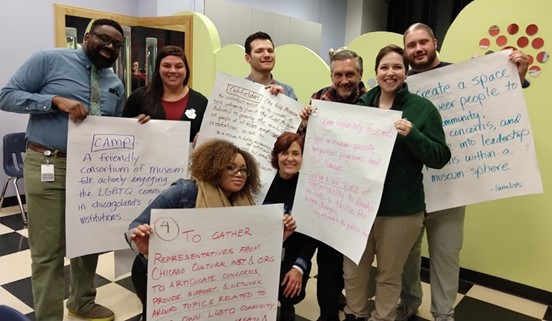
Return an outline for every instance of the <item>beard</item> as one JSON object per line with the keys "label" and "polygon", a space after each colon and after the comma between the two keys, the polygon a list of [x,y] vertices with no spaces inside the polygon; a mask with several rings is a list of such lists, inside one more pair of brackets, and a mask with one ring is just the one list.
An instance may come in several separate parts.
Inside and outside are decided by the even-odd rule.
{"label": "beard", "polygon": [[[118,58],[118,54],[117,54],[111,49],[107,47],[103,46],[98,46],[94,48],[87,47],[87,55],[94,65],[99,68],[108,68],[112,66]],[[99,52],[102,50],[110,52],[110,59],[104,56]]]}
{"label": "beard", "polygon": [[427,61],[418,63],[414,61],[410,63],[412,69],[419,71],[424,71],[430,68],[435,61],[436,59],[436,51],[434,50],[432,51],[427,53]]}

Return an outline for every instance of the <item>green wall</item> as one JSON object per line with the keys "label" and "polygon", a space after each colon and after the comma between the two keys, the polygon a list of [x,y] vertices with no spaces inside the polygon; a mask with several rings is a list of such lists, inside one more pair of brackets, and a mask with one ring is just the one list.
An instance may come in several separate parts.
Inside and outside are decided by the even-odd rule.
{"label": "green wall", "polygon": [[[552,198],[547,188],[551,182],[552,149],[546,148],[545,141],[546,130],[552,127],[546,124],[552,119],[552,111],[549,100],[545,102],[545,93],[552,88],[552,63],[536,63],[541,69],[541,75],[535,78],[528,77],[532,83],[524,92],[534,134],[535,143],[544,186],[544,194],[513,198],[489,202],[468,207],[465,228],[465,236],[461,259],[462,267],[552,292],[552,279],[549,275],[552,268],[551,232],[552,228]],[[552,22],[549,18],[552,8],[552,2],[548,0],[525,0],[520,8],[520,2],[512,0],[475,0],[463,10],[448,30],[439,55],[443,61],[457,62],[469,59],[475,54],[484,54],[486,50],[479,48],[479,39],[489,37],[488,28],[493,25],[499,26],[502,34],[506,34],[507,25],[517,23],[521,30],[515,35],[508,35],[508,43],[514,43],[530,23],[538,26],[538,33],[529,38],[543,37],[545,45],[539,51],[529,47],[522,50],[534,56],[540,51],[552,51]],[[217,70],[245,78],[249,71],[249,67],[244,60],[243,46],[235,44],[221,48],[218,33],[210,20],[201,14],[194,13],[193,37],[194,41],[192,79],[194,88],[209,95]],[[304,47],[290,44],[276,47],[277,62],[274,74],[276,78],[293,86],[301,102],[308,103],[310,95],[319,88],[330,85],[329,69],[321,57]],[[364,59],[365,70],[363,78],[367,84],[374,80],[374,58],[380,48],[390,43],[402,45],[402,35],[385,32],[373,32],[361,36],[351,42],[348,47],[362,55]],[[497,44],[492,44],[489,49],[498,50]]]}

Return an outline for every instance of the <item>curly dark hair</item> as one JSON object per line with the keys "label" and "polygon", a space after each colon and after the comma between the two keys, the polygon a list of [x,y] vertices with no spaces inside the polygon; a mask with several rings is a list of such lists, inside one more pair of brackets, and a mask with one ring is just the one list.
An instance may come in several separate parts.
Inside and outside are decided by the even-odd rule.
{"label": "curly dark hair", "polygon": [[302,153],[304,146],[304,139],[299,135],[295,133],[291,132],[285,132],[279,136],[276,141],[274,145],[273,149],[271,153],[271,165],[277,170],[279,170],[278,157],[278,153],[285,151],[290,147],[293,142],[297,142],[300,146]]}
{"label": "curly dark hair", "polygon": [[121,35],[121,37],[124,37],[124,32],[120,24],[114,20],[103,18],[100,19],[94,20],[90,29],[91,34],[93,32],[99,27],[106,25],[110,26],[116,29]]}
{"label": "curly dark hair", "polygon": [[258,163],[250,153],[241,149],[232,143],[228,141],[220,139],[213,139],[197,147],[191,157],[191,162],[190,171],[192,176],[198,179],[213,185],[218,186],[222,178],[223,173],[227,168],[230,163],[238,153],[242,155],[250,172],[242,189],[239,193],[253,198],[253,196],[259,192],[261,186],[260,179],[260,173]]}

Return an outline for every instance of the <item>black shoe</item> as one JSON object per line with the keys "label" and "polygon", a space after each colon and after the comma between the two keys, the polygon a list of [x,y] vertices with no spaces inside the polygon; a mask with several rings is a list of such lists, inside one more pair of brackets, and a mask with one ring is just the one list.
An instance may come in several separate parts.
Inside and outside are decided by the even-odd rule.
{"label": "black shoe", "polygon": [[338,300],[338,306],[339,310],[343,310],[346,305],[346,298],[344,294],[342,293],[340,293]]}
{"label": "black shoe", "polygon": [[280,308],[280,316],[279,321],[295,321],[295,309],[293,305],[282,304]]}
{"label": "black shoe", "polygon": [[351,314],[345,314],[345,319],[342,321],[366,321],[366,318],[364,317],[357,317]]}

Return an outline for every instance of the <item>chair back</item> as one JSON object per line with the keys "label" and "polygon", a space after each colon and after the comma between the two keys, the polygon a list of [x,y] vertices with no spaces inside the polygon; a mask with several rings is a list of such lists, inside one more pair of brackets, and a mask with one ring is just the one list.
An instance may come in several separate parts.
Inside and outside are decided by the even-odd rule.
{"label": "chair back", "polygon": [[12,177],[23,178],[23,156],[25,152],[26,146],[25,132],[18,132],[14,133],[6,134],[3,139],[3,165],[6,176]]}
{"label": "chair back", "polygon": [[3,321],[30,321],[30,319],[25,316],[25,315],[11,307],[4,305],[0,305],[0,320]]}

